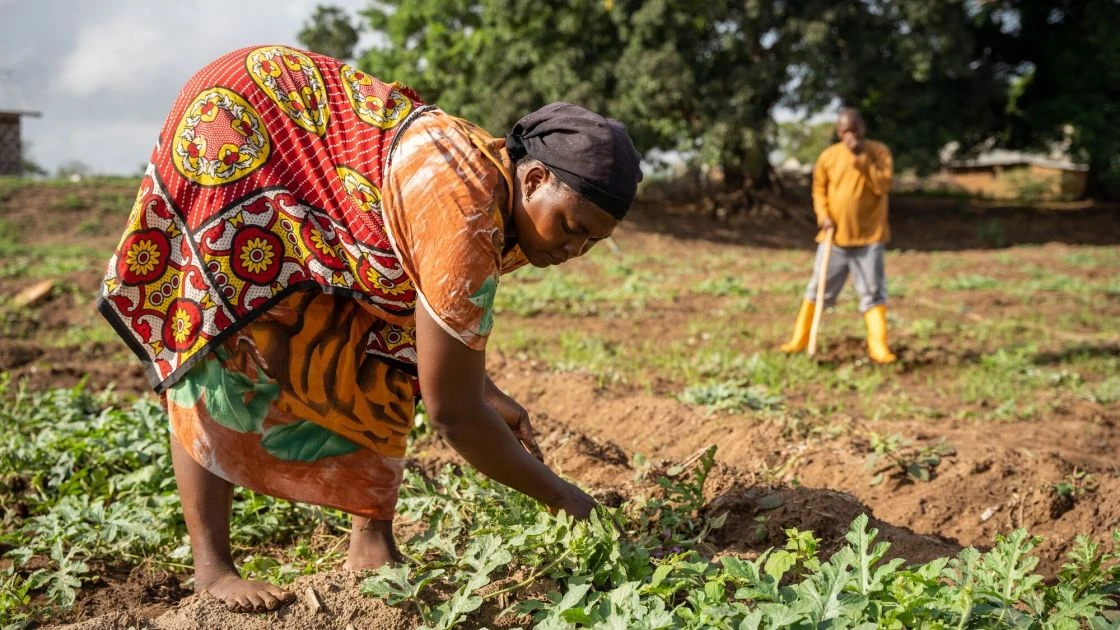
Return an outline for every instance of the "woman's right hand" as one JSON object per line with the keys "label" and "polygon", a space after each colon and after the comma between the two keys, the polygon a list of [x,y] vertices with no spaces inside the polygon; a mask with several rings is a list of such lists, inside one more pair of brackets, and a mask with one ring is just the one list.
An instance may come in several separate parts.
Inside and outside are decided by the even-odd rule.
{"label": "woman's right hand", "polygon": [[593,510],[598,506],[598,502],[588,494],[573,484],[564,481],[565,486],[559,496],[549,504],[550,511],[554,514],[562,510],[579,520],[584,520],[588,518]]}

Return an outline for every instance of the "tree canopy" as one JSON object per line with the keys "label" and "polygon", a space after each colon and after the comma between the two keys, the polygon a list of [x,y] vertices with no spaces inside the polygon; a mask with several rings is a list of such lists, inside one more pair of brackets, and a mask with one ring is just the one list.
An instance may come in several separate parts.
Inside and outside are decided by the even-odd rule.
{"label": "tree canopy", "polygon": [[314,13],[303,26],[298,36],[299,41],[310,50],[336,58],[346,60],[354,58],[354,50],[359,40],[360,25],[355,27],[345,11],[335,6],[317,5]]}
{"label": "tree canopy", "polygon": [[[374,45],[357,56],[359,65],[374,75],[412,85],[426,100],[502,134],[522,115],[555,99],[575,102],[625,121],[640,150],[675,150],[700,163],[722,167],[730,186],[766,186],[770,152],[784,141],[773,116],[779,107],[810,115],[844,104],[862,109],[872,135],[890,144],[899,167],[927,171],[939,166],[942,148],[954,141],[964,153],[993,145],[1038,148],[1068,137],[1073,158],[1091,166],[1098,195],[1112,182],[1120,184],[1120,129],[1113,125],[1120,89],[1119,0],[865,0],[843,3],[809,0],[574,0],[560,4],[529,0],[383,0],[361,12],[361,20],[377,35]],[[300,37],[304,44],[331,55],[347,33],[340,10],[320,6]]]}

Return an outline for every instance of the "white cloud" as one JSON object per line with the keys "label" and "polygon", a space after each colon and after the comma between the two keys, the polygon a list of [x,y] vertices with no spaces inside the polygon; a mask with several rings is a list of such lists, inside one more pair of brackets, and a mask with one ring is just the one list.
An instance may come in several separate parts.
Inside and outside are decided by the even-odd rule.
{"label": "white cloud", "polygon": [[109,16],[108,22],[84,25],[77,36],[75,47],[62,62],[60,71],[52,88],[53,92],[78,97],[88,96],[100,90],[142,90],[146,84],[158,75],[162,67],[167,63],[171,47],[167,46],[166,35],[150,22],[131,12],[123,15]]}
{"label": "white cloud", "polygon": [[[165,116],[180,88],[194,72],[219,55],[242,46],[271,43],[297,45],[297,33],[314,11],[314,4],[303,0],[197,0],[189,3],[135,0],[0,0],[0,66],[11,67],[26,91],[27,100],[42,113],[42,119],[25,119],[23,133],[31,158],[50,171],[71,160],[81,161],[100,173],[132,173],[147,160]],[[352,14],[369,4],[369,0],[331,0]]]}

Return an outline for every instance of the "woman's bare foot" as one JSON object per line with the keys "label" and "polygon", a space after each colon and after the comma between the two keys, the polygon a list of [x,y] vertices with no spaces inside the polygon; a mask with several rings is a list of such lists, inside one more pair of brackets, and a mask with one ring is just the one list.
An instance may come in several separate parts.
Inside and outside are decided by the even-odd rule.
{"label": "woman's bare foot", "polygon": [[396,546],[392,530],[392,520],[373,520],[363,517],[353,516],[348,558],[344,565],[345,569],[355,571],[378,568],[386,564],[401,562],[403,559]]}
{"label": "woman's bare foot", "polygon": [[236,612],[263,612],[272,611],[291,603],[295,598],[294,594],[274,585],[259,581],[242,579],[236,572],[223,572],[214,579],[204,583],[196,577],[196,589],[200,592],[206,592],[223,601],[229,610]]}
{"label": "woman's bare foot", "polygon": [[276,609],[291,602],[296,598],[293,594],[270,584],[242,579],[234,566],[230,550],[229,533],[233,486],[194,461],[173,437],[171,444],[173,465],[183,507],[184,516],[190,538],[195,569],[196,592],[208,592],[224,602],[232,612],[262,612]]}

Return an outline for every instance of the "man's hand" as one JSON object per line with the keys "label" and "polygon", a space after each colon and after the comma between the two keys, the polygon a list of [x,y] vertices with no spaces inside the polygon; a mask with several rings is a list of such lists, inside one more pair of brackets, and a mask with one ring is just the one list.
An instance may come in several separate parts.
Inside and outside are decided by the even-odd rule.
{"label": "man's hand", "polygon": [[871,160],[869,154],[866,152],[855,153],[853,160],[853,165],[857,170],[866,171],[871,164]]}
{"label": "man's hand", "polygon": [[827,231],[827,230],[834,229],[835,225],[832,220],[828,217],[824,217],[819,220],[819,225],[820,229]]}
{"label": "man's hand", "polygon": [[544,461],[543,454],[535,438],[527,410],[515,400],[488,383],[485,396],[486,403],[497,411],[505,421],[518,439],[533,456],[540,461]]}
{"label": "man's hand", "polygon": [[852,132],[846,132],[843,137],[842,140],[844,144],[854,155],[858,156],[862,154],[864,145],[863,138],[860,136]]}

